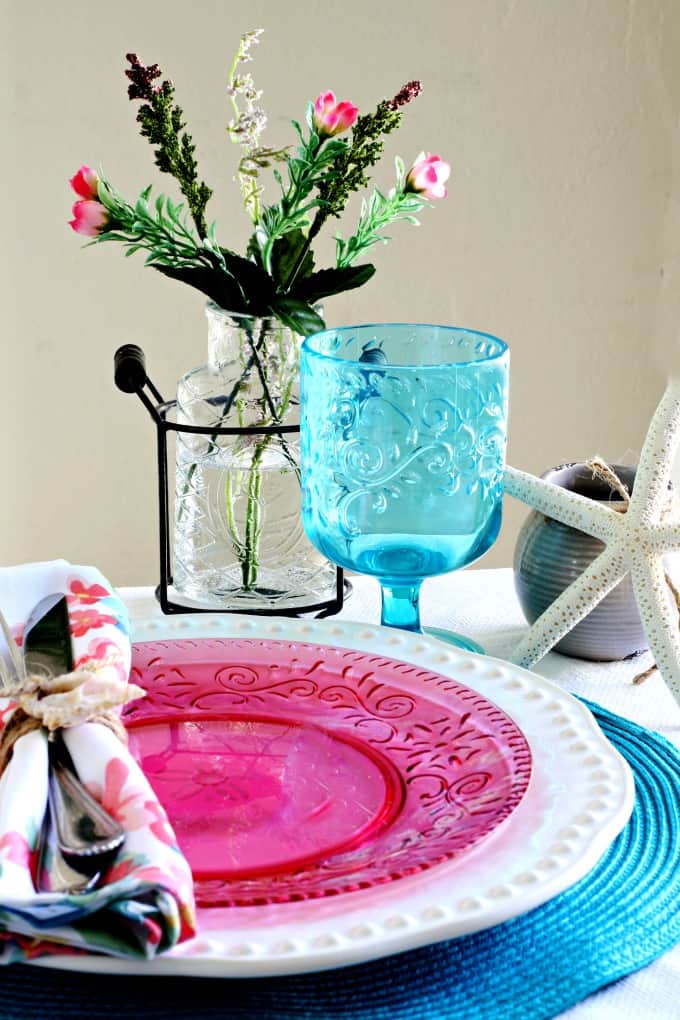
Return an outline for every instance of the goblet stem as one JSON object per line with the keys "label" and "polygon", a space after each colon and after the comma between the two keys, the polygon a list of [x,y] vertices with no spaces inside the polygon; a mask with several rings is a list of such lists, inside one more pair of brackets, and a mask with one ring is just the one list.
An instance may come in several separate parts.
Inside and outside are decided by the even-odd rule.
{"label": "goblet stem", "polygon": [[420,582],[412,585],[404,585],[394,586],[381,581],[382,607],[381,624],[419,633],[422,631],[419,613]]}

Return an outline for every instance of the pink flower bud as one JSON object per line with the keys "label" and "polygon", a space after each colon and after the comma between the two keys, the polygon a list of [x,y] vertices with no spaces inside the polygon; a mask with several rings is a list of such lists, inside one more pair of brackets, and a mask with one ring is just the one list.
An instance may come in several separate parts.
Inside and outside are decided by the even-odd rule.
{"label": "pink flower bud", "polygon": [[96,200],[98,197],[98,178],[96,172],[86,165],[82,165],[69,182],[74,191],[82,198],[87,200],[91,199]]}
{"label": "pink flower bud", "polygon": [[97,201],[91,200],[82,200],[75,203],[72,210],[74,218],[69,224],[75,232],[85,236],[95,237],[104,231],[109,221],[109,214],[104,205]]}
{"label": "pink flower bud", "polygon": [[404,191],[424,194],[428,199],[443,198],[447,197],[447,190],[444,186],[450,175],[451,169],[450,165],[438,156],[427,153],[421,152],[406,176]]}
{"label": "pink flower bud", "polygon": [[320,138],[328,138],[346,130],[354,124],[358,115],[358,108],[348,101],[336,102],[336,98],[332,90],[319,95],[314,103],[313,121],[314,127]]}

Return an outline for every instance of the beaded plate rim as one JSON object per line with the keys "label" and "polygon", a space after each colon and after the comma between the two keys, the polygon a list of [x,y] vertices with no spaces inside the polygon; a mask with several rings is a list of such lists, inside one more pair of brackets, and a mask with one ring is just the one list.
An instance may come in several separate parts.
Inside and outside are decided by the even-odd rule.
{"label": "beaded plate rim", "polygon": [[[440,673],[480,692],[507,713],[523,731],[531,748],[534,772],[527,794],[508,820],[475,851],[409,879],[390,885],[391,893],[378,897],[352,893],[334,897],[316,919],[293,903],[275,915],[256,907],[228,908],[228,925],[202,927],[194,939],[151,961],[116,959],[93,955],[60,956],[33,961],[36,965],[79,971],[215,977],[258,977],[310,972],[362,962],[488,928],[533,909],[576,883],[592,868],[628,820],[634,803],[634,780],[628,763],[606,738],[586,706],[551,681],[505,661],[460,650],[431,637],[352,622],[204,614],[193,616],[150,618],[133,622],[133,642],[247,637],[323,644],[380,654]],[[541,786],[550,781],[557,761],[569,787],[569,806]],[[505,866],[512,864],[512,875],[498,875],[498,853]],[[505,848],[498,841],[516,827]],[[524,846],[536,842],[524,860]]]}

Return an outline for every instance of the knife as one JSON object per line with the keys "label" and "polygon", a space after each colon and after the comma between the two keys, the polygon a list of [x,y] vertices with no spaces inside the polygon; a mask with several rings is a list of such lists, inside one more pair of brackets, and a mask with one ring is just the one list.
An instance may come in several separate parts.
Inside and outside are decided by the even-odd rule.
{"label": "knife", "polygon": [[[101,876],[119,853],[125,839],[125,831],[91,795],[80,781],[60,732],[56,730],[48,742],[50,770],[47,813],[43,834],[43,844],[48,840],[48,823],[54,831],[54,842],[63,859],[70,868],[85,876]],[[58,592],[42,599],[31,612],[24,631],[23,652],[26,672],[58,676],[73,671],[73,657],[67,599]]]}

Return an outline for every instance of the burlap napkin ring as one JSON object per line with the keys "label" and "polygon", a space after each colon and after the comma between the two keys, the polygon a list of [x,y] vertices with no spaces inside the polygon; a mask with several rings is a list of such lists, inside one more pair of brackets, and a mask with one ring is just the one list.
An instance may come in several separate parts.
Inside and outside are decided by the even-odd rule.
{"label": "burlap napkin ring", "polygon": [[45,728],[51,736],[59,729],[73,727],[85,722],[98,722],[108,726],[123,743],[127,744],[127,734],[118,710],[129,702],[145,695],[145,691],[137,685],[118,678],[104,677],[96,673],[81,669],[58,676],[31,674],[5,683],[2,694],[15,702],[16,706],[0,735],[0,774],[1,776],[11,756],[14,743],[23,735],[36,729]]}

